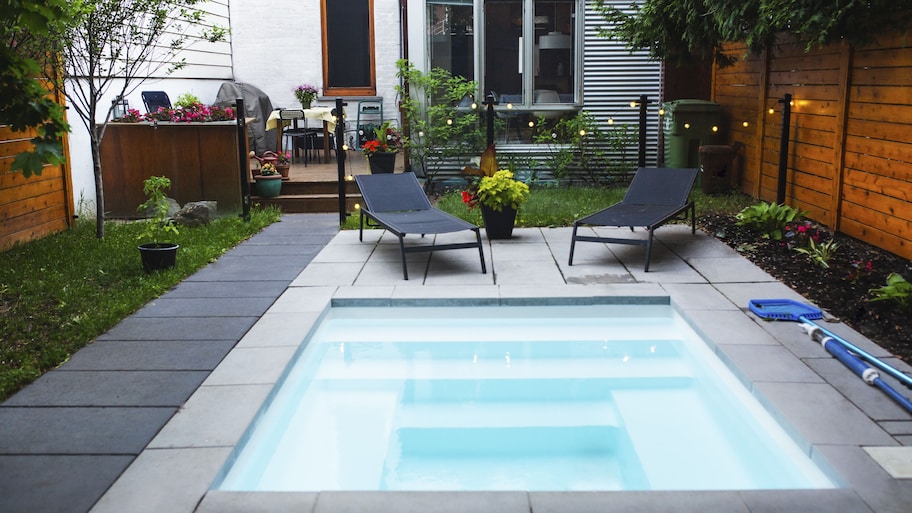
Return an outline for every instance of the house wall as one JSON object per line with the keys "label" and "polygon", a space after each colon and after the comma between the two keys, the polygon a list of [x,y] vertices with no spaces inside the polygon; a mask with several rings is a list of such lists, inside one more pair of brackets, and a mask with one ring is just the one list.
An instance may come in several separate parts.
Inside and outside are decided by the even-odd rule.
{"label": "house wall", "polygon": [[[805,52],[803,46],[784,39],[764,55],[748,58],[728,67],[714,70],[713,98],[722,105],[729,142],[740,145],[738,162],[743,173],[742,191],[764,200],[776,201],[782,127],[782,99],[786,93],[792,95],[787,161],[786,203],[809,212],[809,217],[831,228],[907,258],[912,258],[912,162],[908,157],[912,152],[912,92],[908,77],[912,76],[912,50],[900,34],[880,36],[878,45],[855,50],[847,45],[834,45]],[[744,55],[744,46],[730,45],[726,51],[735,58]]]}

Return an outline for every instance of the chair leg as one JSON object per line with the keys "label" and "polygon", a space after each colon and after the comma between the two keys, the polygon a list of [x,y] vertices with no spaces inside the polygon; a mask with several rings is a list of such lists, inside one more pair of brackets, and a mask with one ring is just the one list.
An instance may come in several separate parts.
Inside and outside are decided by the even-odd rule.
{"label": "chair leg", "polygon": [[476,236],[476,240],[478,245],[479,250],[480,258],[482,273],[486,275],[486,267],[481,237],[480,235],[480,231],[477,227],[474,231]]}
{"label": "chair leg", "polygon": [[571,266],[573,265],[573,261],[575,246],[577,232],[578,224],[574,223],[572,232],[570,249],[568,265]]}
{"label": "chair leg", "polygon": [[399,238],[400,249],[402,262],[404,280],[408,280],[407,262],[405,249],[404,244],[404,237],[400,235]]}
{"label": "chair leg", "polygon": [[645,265],[644,272],[649,272],[650,261],[653,239],[654,227],[648,227],[648,236],[646,246],[646,260]]}
{"label": "chair leg", "polygon": [[363,233],[365,218],[363,211],[363,210],[360,211],[359,220],[359,241],[363,243]]}

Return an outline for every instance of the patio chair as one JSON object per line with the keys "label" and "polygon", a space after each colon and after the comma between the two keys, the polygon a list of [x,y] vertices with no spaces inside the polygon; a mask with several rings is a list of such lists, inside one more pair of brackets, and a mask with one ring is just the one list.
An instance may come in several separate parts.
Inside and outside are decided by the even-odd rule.
{"label": "patio chair", "polygon": [[[576,241],[638,245],[646,245],[645,273],[649,271],[654,230],[671,220],[678,218],[686,219],[688,209],[690,213],[692,234],[695,233],[695,207],[693,201],[688,201],[688,197],[697,175],[697,169],[647,168],[639,168],[636,173],[622,201],[574,222],[568,263],[572,266]],[[629,226],[632,232],[635,226],[643,226],[648,232],[646,239],[632,239],[579,235],[577,230],[580,225],[599,226]]]}
{"label": "patio chair", "polygon": [[[405,173],[354,176],[364,201],[360,211],[359,240],[363,241],[363,232],[365,220],[372,221],[398,237],[402,260],[403,278],[408,281],[406,254],[411,253],[455,249],[477,248],[480,256],[482,273],[487,274],[479,227],[433,207],[413,173]],[[436,234],[457,232],[469,229],[474,232],[476,241],[472,242],[434,245],[406,246],[404,242],[405,234]]]}

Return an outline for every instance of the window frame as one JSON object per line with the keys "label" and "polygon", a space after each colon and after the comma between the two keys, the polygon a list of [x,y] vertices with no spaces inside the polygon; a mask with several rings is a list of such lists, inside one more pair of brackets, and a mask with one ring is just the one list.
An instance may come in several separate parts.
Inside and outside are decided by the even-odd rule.
{"label": "window frame", "polygon": [[370,84],[359,87],[337,87],[329,84],[329,39],[328,35],[329,25],[327,19],[328,13],[326,3],[334,0],[320,0],[321,14],[321,27],[322,43],[321,47],[322,57],[323,85],[323,96],[375,96],[377,89],[375,52],[374,7],[374,0],[366,0],[368,9],[368,22],[369,28],[367,36],[367,43],[369,50],[369,66]]}

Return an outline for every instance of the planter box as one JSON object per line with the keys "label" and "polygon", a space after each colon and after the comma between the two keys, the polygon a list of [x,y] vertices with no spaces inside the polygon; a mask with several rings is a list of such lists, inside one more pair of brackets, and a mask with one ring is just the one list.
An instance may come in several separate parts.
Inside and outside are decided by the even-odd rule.
{"label": "planter box", "polygon": [[[150,176],[167,176],[173,182],[168,194],[182,205],[192,201],[217,201],[219,215],[238,213],[242,207],[237,126],[235,121],[205,123],[160,123],[156,126],[146,123],[110,123],[101,146],[101,156],[106,210],[109,216],[117,218],[138,218],[137,207],[147,199],[143,193],[143,181]],[[244,159],[244,178],[249,176],[249,161]]]}

